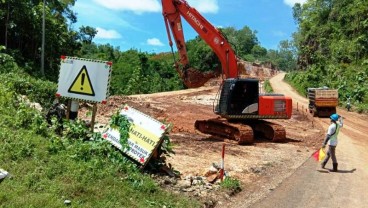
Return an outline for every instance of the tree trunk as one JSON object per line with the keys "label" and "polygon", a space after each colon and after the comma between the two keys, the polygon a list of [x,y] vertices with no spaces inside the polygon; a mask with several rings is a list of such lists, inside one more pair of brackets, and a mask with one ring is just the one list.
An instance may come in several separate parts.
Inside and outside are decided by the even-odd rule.
{"label": "tree trunk", "polygon": [[10,1],[8,1],[7,16],[5,24],[5,45],[6,49],[8,45],[7,41],[8,31],[9,22],[10,10]]}

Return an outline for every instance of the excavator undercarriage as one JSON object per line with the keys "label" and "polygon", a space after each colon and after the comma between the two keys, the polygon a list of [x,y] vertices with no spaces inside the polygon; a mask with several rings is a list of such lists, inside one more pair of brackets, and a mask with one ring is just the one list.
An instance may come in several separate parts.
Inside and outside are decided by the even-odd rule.
{"label": "excavator undercarriage", "polygon": [[273,142],[284,142],[286,138],[286,133],[284,127],[280,125],[262,120],[236,121],[229,120],[222,118],[215,118],[217,119],[201,120],[197,120],[195,123],[195,128],[202,133],[211,135],[222,138],[236,140],[239,145],[243,145],[252,144],[256,138],[260,138],[269,140]]}
{"label": "excavator undercarriage", "polygon": [[206,120],[197,120],[195,123],[195,128],[200,132],[218,137],[236,140],[240,145],[253,143],[255,138],[263,138],[275,142],[283,142],[286,138],[286,133],[284,127],[275,123],[269,122],[263,119],[289,119],[291,116],[291,99],[279,94],[259,94],[259,81],[256,79],[249,79],[226,79],[223,83],[218,101],[214,111],[220,116],[217,118]]}

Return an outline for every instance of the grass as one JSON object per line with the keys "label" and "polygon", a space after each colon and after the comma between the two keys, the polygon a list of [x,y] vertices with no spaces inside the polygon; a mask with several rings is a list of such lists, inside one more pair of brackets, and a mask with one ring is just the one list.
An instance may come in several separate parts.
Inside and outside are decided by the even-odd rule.
{"label": "grass", "polygon": [[[202,207],[198,201],[163,191],[148,174],[142,173],[137,166],[126,158],[109,143],[96,135],[89,134],[89,140],[78,138],[85,133],[76,121],[73,128],[68,125],[69,133],[65,136],[57,136],[42,120],[39,113],[15,101],[13,93],[9,93],[0,83],[0,129],[0,168],[5,169],[11,176],[6,178],[0,185],[0,207],[46,207],[50,208],[57,207],[65,207],[64,200],[71,200],[71,207],[198,207]],[[73,135],[69,130],[74,128]]]}
{"label": "grass", "polygon": [[[52,139],[46,138],[27,132],[27,130],[18,130],[16,134],[10,129],[6,129],[0,139],[2,168],[8,171],[12,175],[1,183],[0,202],[0,207],[64,207],[63,201],[67,199],[72,200],[72,205],[76,207],[161,207],[164,205],[167,207],[197,207],[198,203],[166,192],[160,189],[156,183],[147,175],[143,174],[131,167],[126,167],[133,164],[126,163],[112,162],[109,158],[102,155],[96,154],[91,151],[93,142],[88,142],[85,144],[81,141],[74,142],[63,147]],[[57,152],[53,151],[54,145],[60,145]],[[82,157],[81,153],[86,154],[90,154],[89,158]],[[113,148],[110,146],[101,142],[103,146]],[[124,157],[120,159],[124,162]],[[14,135],[10,137],[7,135]]]}
{"label": "grass", "polygon": [[264,83],[264,89],[266,93],[272,93],[273,91],[272,86],[270,84],[269,80],[265,80]]}
{"label": "grass", "polygon": [[237,193],[241,191],[241,186],[239,180],[238,180],[230,177],[226,177],[221,183],[222,184],[220,184],[223,189],[227,191],[230,191],[232,193]]}

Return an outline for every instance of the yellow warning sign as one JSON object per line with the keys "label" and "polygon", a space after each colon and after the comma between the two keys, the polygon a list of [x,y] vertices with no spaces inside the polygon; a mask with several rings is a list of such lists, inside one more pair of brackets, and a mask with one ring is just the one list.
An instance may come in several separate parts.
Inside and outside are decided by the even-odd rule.
{"label": "yellow warning sign", "polygon": [[81,94],[86,95],[95,96],[95,94],[89,75],[86,66],[84,65],[81,69],[80,71],[71,85],[68,90],[69,93]]}

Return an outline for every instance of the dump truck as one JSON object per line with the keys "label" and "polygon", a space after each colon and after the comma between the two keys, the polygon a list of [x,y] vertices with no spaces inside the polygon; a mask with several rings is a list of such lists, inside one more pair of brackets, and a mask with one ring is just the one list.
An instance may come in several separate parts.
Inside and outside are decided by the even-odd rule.
{"label": "dump truck", "polygon": [[308,93],[307,94],[309,101],[309,112],[315,117],[327,117],[331,115],[332,114],[336,113],[336,108],[338,105],[338,90],[336,89],[330,89],[327,87],[322,87],[318,88],[309,88],[307,89]]}

